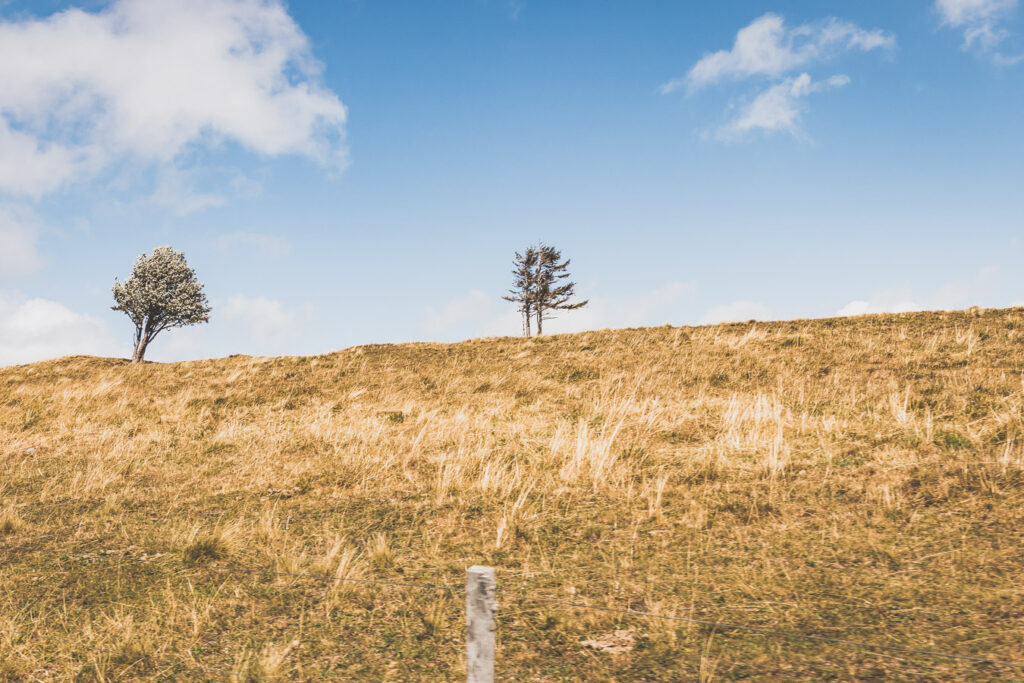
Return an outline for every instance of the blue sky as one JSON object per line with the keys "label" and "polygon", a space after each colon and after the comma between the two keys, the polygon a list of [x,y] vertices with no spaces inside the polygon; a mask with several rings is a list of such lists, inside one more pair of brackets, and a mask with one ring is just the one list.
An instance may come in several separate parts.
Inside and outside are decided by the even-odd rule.
{"label": "blue sky", "polygon": [[203,281],[214,310],[210,324],[162,334],[146,356],[157,361],[232,354],[310,354],[361,344],[519,334],[518,315],[501,297],[509,284],[512,253],[542,239],[570,256],[578,292],[592,303],[544,326],[549,331],[932,309],[1011,306],[1024,302],[1024,8],[1018,0],[927,0],[900,2],[538,2],[534,0],[346,0],[281,4],[267,0],[123,0],[77,3],[0,1],[0,365],[77,353],[128,356],[132,329],[124,315],[109,310],[113,277],[126,277],[137,254],[165,244],[182,250]]}

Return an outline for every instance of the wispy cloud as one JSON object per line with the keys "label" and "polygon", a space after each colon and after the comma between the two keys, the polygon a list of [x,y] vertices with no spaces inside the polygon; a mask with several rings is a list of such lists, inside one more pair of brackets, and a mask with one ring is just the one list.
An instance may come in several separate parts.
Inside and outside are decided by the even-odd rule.
{"label": "wispy cloud", "polygon": [[291,252],[291,244],[283,238],[262,233],[243,231],[235,231],[219,236],[213,240],[213,246],[224,251],[233,251],[241,249],[253,250],[268,255],[283,255]]}
{"label": "wispy cloud", "polygon": [[714,84],[753,78],[766,79],[774,83],[754,96],[747,104],[732,103],[729,109],[739,109],[739,113],[729,122],[716,130],[714,137],[720,139],[734,139],[743,133],[757,130],[770,131],[783,131],[796,135],[801,134],[799,120],[802,109],[796,102],[812,93],[843,86],[849,83],[849,77],[840,75],[814,80],[807,71],[793,75],[797,71],[828,62],[847,52],[867,52],[892,48],[897,44],[893,35],[880,29],[867,30],[837,17],[788,28],[781,16],[769,12],[738,31],[732,48],[707,54],[695,63],[685,75],[662,84],[660,90],[664,95],[685,87],[691,93]]}
{"label": "wispy cloud", "polygon": [[679,310],[679,304],[691,299],[698,289],[696,283],[689,281],[673,281],[645,291],[615,296],[600,296],[592,297],[589,305],[585,308],[565,314],[545,325],[545,330],[553,333],[574,332],[597,329],[647,326],[665,324],[683,324],[683,320]]}
{"label": "wispy cloud", "polygon": [[305,325],[313,319],[314,311],[313,306],[307,303],[297,307],[288,307],[280,301],[261,296],[248,296],[239,294],[229,297],[223,304],[215,307],[222,318],[239,333],[237,337],[239,347],[248,349],[250,353],[271,348],[277,342],[298,336],[302,331]]}
{"label": "wispy cloud", "polygon": [[894,47],[895,39],[892,35],[879,29],[865,30],[852,23],[835,18],[816,23],[788,28],[781,16],[769,12],[738,31],[732,48],[705,55],[682,77],[671,80],[661,86],[661,92],[668,93],[684,86],[696,89],[728,79],[741,79],[757,76],[776,78],[795,70],[831,59],[843,52],[852,50],[865,51]]}
{"label": "wispy cloud", "polygon": [[897,289],[892,289],[880,293],[874,296],[869,300],[853,300],[835,312],[835,316],[842,317],[882,313],[902,313],[922,310],[926,307],[916,302],[909,290]]}
{"label": "wispy cloud", "polygon": [[198,190],[194,179],[186,172],[174,166],[167,166],[160,169],[157,175],[156,188],[149,198],[153,203],[168,209],[180,216],[186,215],[206,209],[224,206],[227,202],[227,198],[222,194]]}
{"label": "wispy cloud", "polygon": [[731,121],[718,129],[717,136],[722,139],[733,139],[745,133],[756,130],[771,131],[783,131],[798,137],[802,132],[799,122],[802,110],[798,101],[813,93],[847,85],[851,80],[844,75],[835,75],[823,81],[814,82],[806,72],[772,86],[758,95]]}
{"label": "wispy cloud", "polygon": [[742,322],[752,320],[768,320],[774,318],[771,310],[763,304],[747,300],[739,300],[730,303],[711,307],[699,320],[699,324],[714,324],[726,322]]}
{"label": "wispy cloud", "polygon": [[423,323],[423,330],[433,335],[443,335],[462,322],[469,321],[477,322],[494,316],[497,302],[481,290],[471,290],[465,294],[451,299],[439,307],[427,307]]}
{"label": "wispy cloud", "polygon": [[98,318],[76,313],[60,303],[40,298],[16,301],[0,297],[0,365],[26,363],[73,354],[116,355],[124,350],[113,339],[105,324]]}
{"label": "wispy cloud", "polygon": [[[678,305],[691,297],[698,290],[694,282],[673,281],[649,290],[616,296],[591,296],[585,308],[560,314],[545,323],[544,328],[547,334],[569,333],[597,329],[629,327],[685,322],[678,310]],[[498,295],[489,295],[480,290],[473,290],[450,300],[439,307],[426,309],[422,329],[436,339],[454,340],[480,336],[513,336],[521,334],[521,317],[512,304],[502,301]]]}
{"label": "wispy cloud", "polygon": [[260,182],[243,174],[239,170],[215,166],[194,165],[183,168],[174,163],[169,163],[156,168],[154,190],[145,200],[168,210],[179,216],[183,216],[200,211],[225,206],[235,199],[251,199],[259,195],[263,188]]}
{"label": "wispy cloud", "polygon": [[[1017,7],[1019,0],[936,0],[935,8],[941,18],[943,25],[955,29],[962,30],[964,35],[963,50],[974,48],[986,51],[994,50],[1009,34],[1001,25]],[[997,63],[1012,64],[1024,59],[1024,55],[1012,57],[994,53]]]}
{"label": "wispy cloud", "polygon": [[236,294],[223,299],[212,299],[211,324],[170,330],[162,334],[147,354],[147,359],[163,362],[170,362],[232,354],[245,354],[267,356],[314,351],[310,349],[299,351],[295,347],[308,337],[317,312],[313,304],[307,302],[292,306],[276,298],[257,295]]}
{"label": "wispy cloud", "polygon": [[883,313],[899,313],[923,310],[950,310],[979,304],[982,298],[991,294],[1000,277],[1001,271],[997,266],[985,266],[970,276],[949,282],[930,292],[916,294],[909,288],[892,288],[881,291],[867,299],[851,301],[835,312],[835,316],[850,316]]}
{"label": "wispy cloud", "polygon": [[121,161],[148,164],[169,164],[186,151],[230,141],[261,155],[297,154],[312,157],[334,168],[345,165],[344,130],[347,110],[335,94],[320,85],[319,66],[312,56],[306,37],[278,0],[115,0],[99,13],[70,9],[42,19],[0,20],[0,191],[37,197],[74,181],[86,180]]}
{"label": "wispy cloud", "polygon": [[0,205],[0,280],[26,275],[41,267],[41,260],[36,247],[36,238],[38,231],[38,222],[31,211],[14,205]]}

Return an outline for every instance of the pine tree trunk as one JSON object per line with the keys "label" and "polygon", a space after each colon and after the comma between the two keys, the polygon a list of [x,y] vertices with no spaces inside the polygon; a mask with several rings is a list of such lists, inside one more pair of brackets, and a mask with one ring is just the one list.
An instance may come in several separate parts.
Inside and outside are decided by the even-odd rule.
{"label": "pine tree trunk", "polygon": [[536,313],[537,335],[542,336],[542,325],[543,315],[542,310],[539,306]]}

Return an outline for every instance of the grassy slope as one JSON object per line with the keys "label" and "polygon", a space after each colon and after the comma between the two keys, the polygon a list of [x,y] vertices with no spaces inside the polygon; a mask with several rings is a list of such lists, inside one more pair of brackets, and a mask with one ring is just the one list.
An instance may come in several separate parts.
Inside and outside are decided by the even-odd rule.
{"label": "grassy slope", "polygon": [[[642,680],[850,678],[995,680],[1024,672],[920,656],[897,656],[526,601],[528,595],[1024,661],[1024,310],[1014,310],[597,332],[534,339],[487,339],[452,345],[367,346],[311,358],[235,358],[163,365],[79,357],[0,370],[0,680],[221,680],[225,674],[186,668],[194,665],[233,671],[237,678],[455,680],[464,677],[462,604],[457,594],[327,581],[318,578],[227,573],[212,568],[226,564],[323,576],[364,577],[460,586],[469,564],[491,564],[500,570],[499,678],[510,680]],[[633,628],[634,650],[617,655],[583,648],[580,640]]]}

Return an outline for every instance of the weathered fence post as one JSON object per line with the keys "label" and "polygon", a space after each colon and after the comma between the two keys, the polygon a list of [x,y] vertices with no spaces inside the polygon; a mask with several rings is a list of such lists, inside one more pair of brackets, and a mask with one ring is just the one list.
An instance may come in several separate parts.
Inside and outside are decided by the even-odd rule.
{"label": "weathered fence post", "polygon": [[494,679],[496,598],[495,593],[495,570],[489,567],[473,566],[467,570],[466,594],[467,598],[467,683],[493,683]]}

